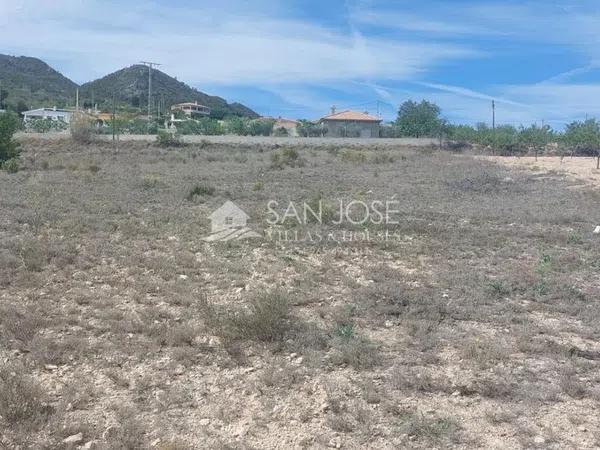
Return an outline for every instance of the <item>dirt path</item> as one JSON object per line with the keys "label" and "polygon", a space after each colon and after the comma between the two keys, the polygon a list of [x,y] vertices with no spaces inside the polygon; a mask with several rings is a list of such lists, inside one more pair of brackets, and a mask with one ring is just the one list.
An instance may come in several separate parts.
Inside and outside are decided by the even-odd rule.
{"label": "dirt path", "polygon": [[482,158],[501,163],[508,166],[528,169],[533,170],[554,171],[562,173],[575,179],[583,181],[587,184],[591,184],[595,186],[600,186],[600,170],[596,169],[596,159],[593,157],[566,157],[561,161],[560,157],[538,157],[537,161],[532,157],[510,157],[491,156]]}

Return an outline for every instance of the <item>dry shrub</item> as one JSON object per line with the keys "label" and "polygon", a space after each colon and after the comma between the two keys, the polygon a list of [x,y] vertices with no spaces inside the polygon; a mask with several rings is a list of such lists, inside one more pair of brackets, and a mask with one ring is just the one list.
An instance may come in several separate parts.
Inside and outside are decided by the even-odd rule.
{"label": "dry shrub", "polygon": [[0,368],[0,415],[7,422],[12,425],[21,425],[26,424],[33,425],[38,424],[46,420],[51,413],[51,409],[43,400],[43,393],[40,387],[29,378],[25,373],[22,367],[8,365]]}
{"label": "dry shrub", "polygon": [[289,315],[290,303],[284,293],[276,291],[253,298],[247,307],[234,310],[219,308],[204,299],[200,305],[207,325],[213,328],[214,332],[226,341],[233,341],[246,339],[264,342],[271,342],[282,341],[289,329]]}
{"label": "dry shrub", "polygon": [[381,359],[377,346],[370,341],[365,337],[353,335],[349,337],[336,337],[333,341],[333,346],[335,351],[332,357],[332,362],[337,365],[348,365],[358,370],[363,369],[370,369],[379,364]]}
{"label": "dry shrub", "polygon": [[75,113],[72,117],[70,123],[70,131],[72,140],[77,143],[84,144],[88,144],[92,142],[94,137],[94,129],[92,119],[84,113]]}

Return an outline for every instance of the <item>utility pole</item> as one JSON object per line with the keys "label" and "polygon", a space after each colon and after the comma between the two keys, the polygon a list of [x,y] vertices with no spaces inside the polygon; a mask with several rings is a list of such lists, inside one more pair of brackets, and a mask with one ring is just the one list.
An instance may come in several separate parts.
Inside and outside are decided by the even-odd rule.
{"label": "utility pole", "polygon": [[151,96],[152,86],[152,68],[160,66],[162,64],[152,62],[144,61],[139,62],[144,65],[148,66],[148,119],[149,123],[152,118]]}
{"label": "utility pole", "polygon": [[77,87],[76,92],[76,112],[80,111],[79,110],[79,90]]}
{"label": "utility pole", "polygon": [[492,100],[492,137],[493,141],[492,154],[495,155],[496,136],[495,129],[495,102],[496,101]]}

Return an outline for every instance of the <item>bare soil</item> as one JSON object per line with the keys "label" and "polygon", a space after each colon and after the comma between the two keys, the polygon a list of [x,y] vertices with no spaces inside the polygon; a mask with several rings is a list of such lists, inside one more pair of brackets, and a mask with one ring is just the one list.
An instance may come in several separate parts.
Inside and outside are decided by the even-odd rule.
{"label": "bare soil", "polygon": [[541,156],[536,159],[532,156],[516,157],[486,156],[485,159],[492,161],[501,163],[510,167],[515,167],[535,171],[553,172],[565,175],[595,186],[600,186],[600,170],[596,169],[597,162],[595,157],[571,157],[567,156],[561,159],[559,156]]}

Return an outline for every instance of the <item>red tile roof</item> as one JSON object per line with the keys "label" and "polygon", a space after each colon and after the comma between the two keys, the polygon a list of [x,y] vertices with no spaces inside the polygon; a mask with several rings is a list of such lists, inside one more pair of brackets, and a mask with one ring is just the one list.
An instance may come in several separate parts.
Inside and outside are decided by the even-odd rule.
{"label": "red tile roof", "polygon": [[328,121],[326,120],[337,121],[346,121],[369,122],[381,122],[381,120],[368,114],[348,110],[337,113],[328,115],[321,118],[321,120]]}

